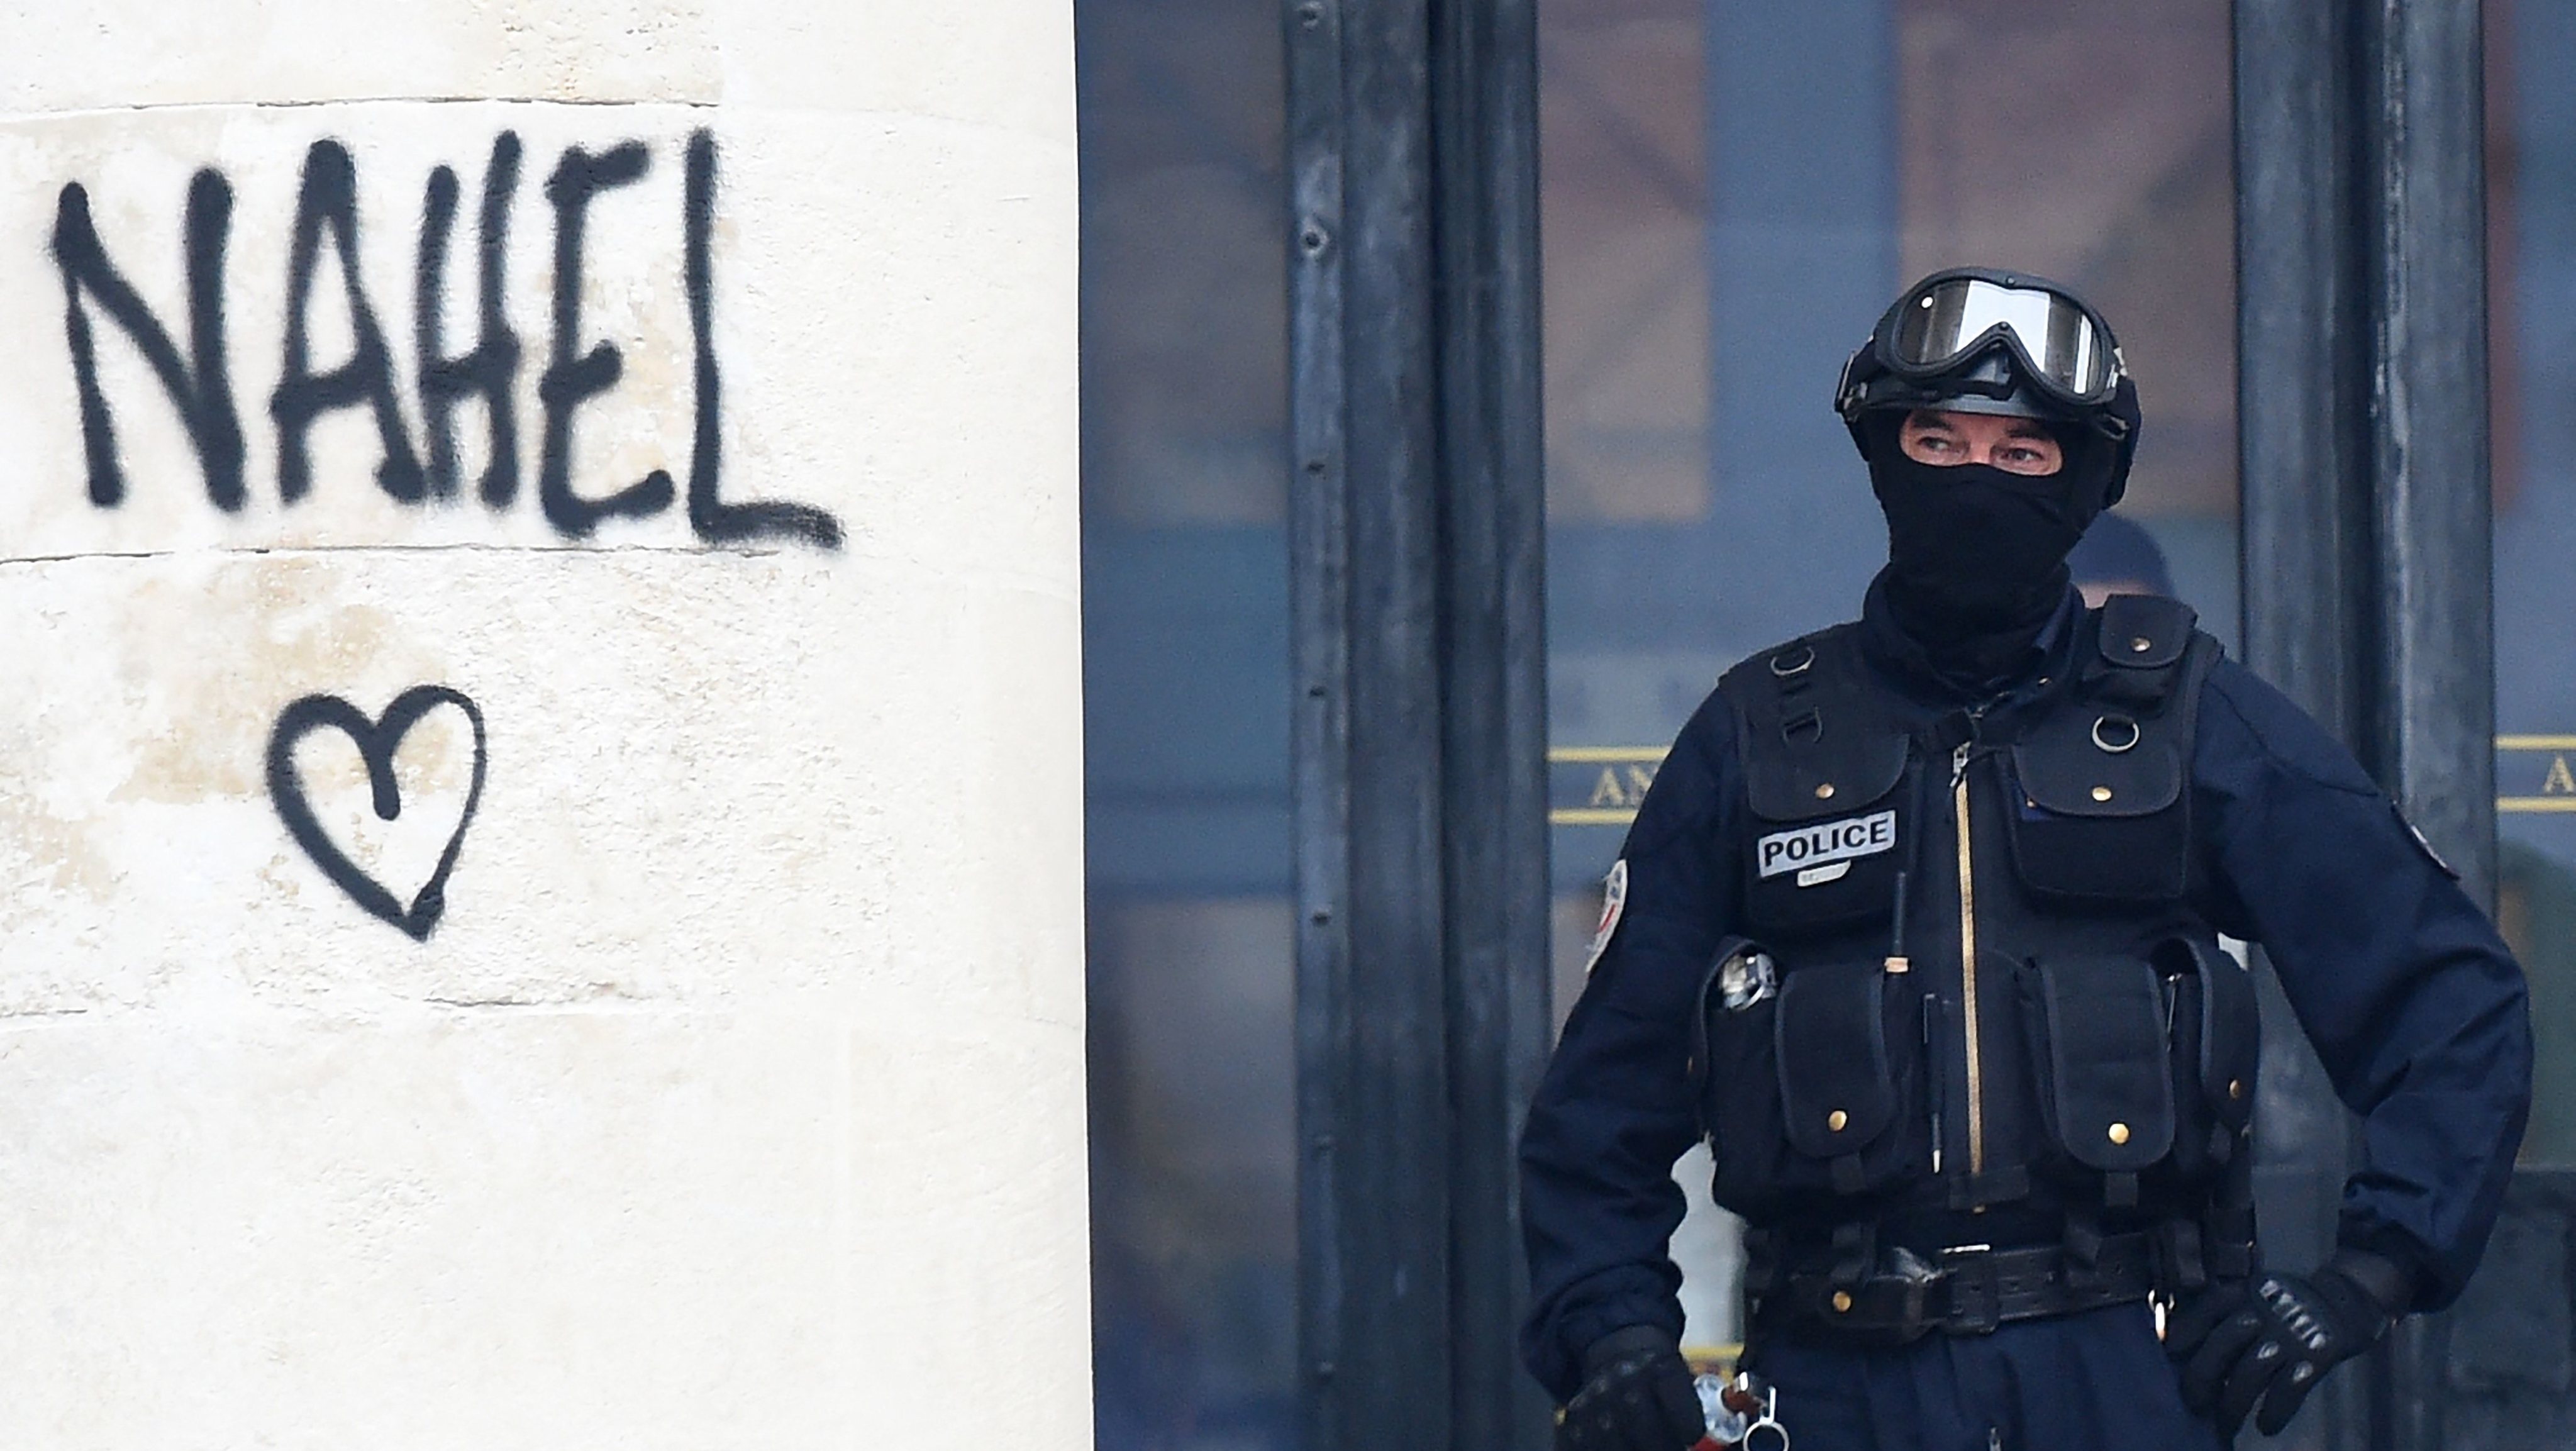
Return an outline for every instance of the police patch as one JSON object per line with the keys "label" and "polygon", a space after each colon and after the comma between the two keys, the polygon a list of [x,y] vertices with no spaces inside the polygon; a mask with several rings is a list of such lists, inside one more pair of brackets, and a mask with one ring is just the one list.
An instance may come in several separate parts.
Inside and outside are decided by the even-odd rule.
{"label": "police patch", "polygon": [[1615,862],[1604,882],[1604,904],[1599,922],[1588,948],[1584,972],[1588,976],[1601,958],[1615,933],[1624,910],[1628,884],[1628,865],[1623,858]]}
{"label": "police patch", "polygon": [[1896,811],[1892,809],[1796,828],[1763,836],[1756,841],[1757,876],[1764,879],[1797,871],[1799,887],[1812,886],[1839,878],[1844,872],[1825,872],[1817,869],[1892,850],[1896,843]]}

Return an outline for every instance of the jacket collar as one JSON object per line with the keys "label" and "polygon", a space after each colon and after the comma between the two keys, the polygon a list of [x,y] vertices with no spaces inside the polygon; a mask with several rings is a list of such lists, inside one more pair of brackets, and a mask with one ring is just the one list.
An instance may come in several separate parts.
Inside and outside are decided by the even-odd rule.
{"label": "jacket collar", "polygon": [[1998,675],[1972,680],[1937,663],[1929,650],[1903,627],[1888,599],[1884,572],[1866,594],[1859,630],[1863,655],[1868,664],[1916,704],[1936,711],[2003,704],[2070,677],[2068,667],[2078,643],[2085,611],[2080,594],[2070,585],[2051,614],[2042,621],[2018,651],[2007,646],[1998,652],[2013,662]]}

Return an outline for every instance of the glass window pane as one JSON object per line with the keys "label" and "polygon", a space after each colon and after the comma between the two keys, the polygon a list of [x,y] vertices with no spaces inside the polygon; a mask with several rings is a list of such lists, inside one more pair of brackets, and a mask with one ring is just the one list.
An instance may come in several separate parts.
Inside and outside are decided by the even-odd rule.
{"label": "glass window pane", "polygon": [[[1852,616],[1885,551],[1884,527],[1831,396],[1841,365],[1904,280],[1941,266],[1977,263],[2026,269],[2073,284],[2111,319],[2140,383],[2147,424],[2124,516],[2144,529],[2116,566],[2188,599],[2222,640],[2236,637],[2236,490],[2230,12],[2227,0],[2085,0],[2047,7],[1991,0],[1555,0],[1540,9],[1549,529],[1550,731],[1559,1010],[1576,996],[1604,873],[1667,744],[1728,663],[1764,646]],[[1733,1239],[1701,1199],[1680,1241],[1692,1341],[1711,1346],[1735,1339]],[[1695,1157],[1680,1172],[1698,1197],[1706,1166]]]}
{"label": "glass window pane", "polygon": [[1975,262],[2024,269],[2072,284],[2111,322],[2139,387],[2146,428],[2121,515],[2142,523],[2162,555],[2176,594],[2197,607],[2204,627],[2232,645],[2237,641],[2237,486],[2231,8],[2224,0],[2136,0],[2031,6],[1984,0],[1906,0],[1897,6],[1903,278]]}
{"label": "glass window pane", "polygon": [[1082,201],[1082,430],[1095,1352],[1098,1444],[1106,1451],[1286,1451],[1294,1428],[1293,942],[1288,764],[1288,586],[1285,532],[1285,307],[1281,240],[1283,81],[1277,6],[1248,0],[1076,0]]}

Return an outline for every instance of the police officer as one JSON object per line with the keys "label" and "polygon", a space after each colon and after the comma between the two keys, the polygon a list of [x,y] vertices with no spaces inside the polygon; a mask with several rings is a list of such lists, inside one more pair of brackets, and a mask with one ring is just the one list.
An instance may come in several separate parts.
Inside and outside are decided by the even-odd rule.
{"label": "police officer", "polygon": [[[1778,1389],[1778,1415],[1800,1451],[2159,1451],[2226,1444],[2246,1420],[2278,1432],[2327,1370],[2462,1290],[2495,1219],[2527,1111],[2531,1054],[2523,977],[2485,916],[2346,751],[2164,599],[2121,595],[2088,609],[2069,586],[2068,550],[2123,490],[2141,427],[2136,389],[2103,318],[2068,289],[2025,275],[1974,269],[1939,272],[1904,292],[1849,363],[1836,397],[1888,523],[1891,553],[1857,620],[1761,652],[1731,669],[1677,738],[1614,866],[1590,974],[1529,1116],[1520,1151],[1534,1307],[1523,1334],[1526,1361],[1562,1405],[1561,1448],[1680,1451],[1701,1434],[1667,1242],[1684,1211],[1670,1168],[1694,1139],[1711,1146],[1716,1200],[1746,1219],[1748,1362]],[[2255,1245],[2249,1165],[2258,1045],[2254,987],[2219,935],[2260,942],[2342,1099],[2363,1118],[2363,1163],[2345,1187],[2336,1251],[2314,1270],[2266,1265]]]}

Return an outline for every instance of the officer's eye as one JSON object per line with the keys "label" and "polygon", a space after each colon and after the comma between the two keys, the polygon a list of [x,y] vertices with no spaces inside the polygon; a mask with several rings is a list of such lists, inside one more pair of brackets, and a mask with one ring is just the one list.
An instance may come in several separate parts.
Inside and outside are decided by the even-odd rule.
{"label": "officer's eye", "polygon": [[1943,421],[1928,420],[1909,420],[1900,437],[1902,450],[1915,461],[1940,466],[1955,466],[1970,461],[1973,451],[1966,437]]}
{"label": "officer's eye", "polygon": [[2036,476],[2054,472],[2060,464],[2053,450],[2028,442],[2008,441],[1997,449],[1994,458],[1996,466],[2013,473]]}

